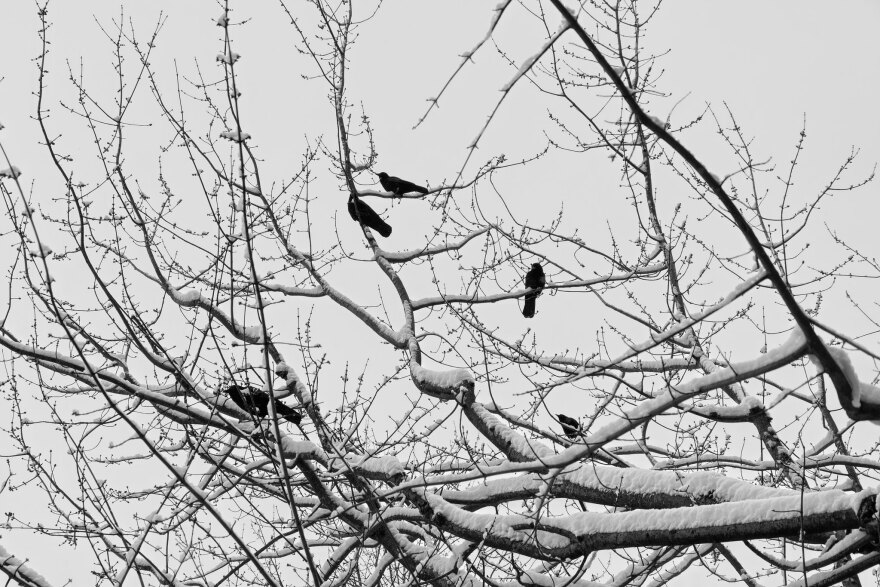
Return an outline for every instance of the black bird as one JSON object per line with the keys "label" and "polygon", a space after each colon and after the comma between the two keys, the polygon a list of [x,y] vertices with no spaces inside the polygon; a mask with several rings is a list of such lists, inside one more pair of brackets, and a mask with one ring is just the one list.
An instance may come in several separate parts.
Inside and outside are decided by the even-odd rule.
{"label": "black bird", "polygon": [[375,230],[384,237],[388,237],[392,232],[392,227],[385,222],[372,208],[355,196],[350,196],[348,203],[348,210],[352,219],[363,225]]}
{"label": "black bird", "polygon": [[[242,388],[234,384],[224,390],[235,404],[244,411],[259,419],[265,418],[268,414],[268,406],[270,398],[269,394],[265,391],[248,386],[246,393],[242,393]],[[301,420],[301,414],[278,400],[276,400],[274,406],[277,414],[293,424],[299,425]]]}
{"label": "black bird", "polygon": [[380,183],[385,190],[393,193],[399,196],[411,192],[417,192],[423,194],[427,194],[429,190],[424,187],[419,186],[413,183],[394,176],[389,176],[386,172],[381,172],[377,174],[380,179]]}
{"label": "black bird", "polygon": [[527,272],[524,282],[526,288],[536,290],[526,294],[524,305],[522,311],[524,317],[531,318],[535,315],[535,305],[536,299],[540,293],[541,289],[546,285],[546,278],[542,266],[538,263],[533,263],[531,269]]}
{"label": "black bird", "polygon": [[561,423],[563,432],[569,439],[574,439],[578,437],[580,432],[580,425],[579,421],[563,414],[557,414],[557,420]]}

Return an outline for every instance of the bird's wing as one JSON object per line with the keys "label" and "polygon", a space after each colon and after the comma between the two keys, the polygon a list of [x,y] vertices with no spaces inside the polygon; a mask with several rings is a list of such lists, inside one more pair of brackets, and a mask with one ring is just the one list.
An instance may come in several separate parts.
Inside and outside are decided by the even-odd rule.
{"label": "bird's wing", "polygon": [[558,414],[557,416],[559,421],[564,424],[567,424],[573,426],[579,426],[579,422],[575,419],[563,414]]}
{"label": "bird's wing", "polygon": [[265,391],[253,388],[250,388],[250,393],[248,398],[258,416],[263,417],[268,413],[269,394]]}
{"label": "bird's wing", "polygon": [[405,180],[401,180],[402,186],[402,191],[407,192],[414,192],[427,193],[428,189],[417,184]]}
{"label": "bird's wing", "polygon": [[287,420],[295,424],[299,424],[301,417],[300,413],[294,409],[279,401],[275,401],[275,406],[276,412],[281,416]]}
{"label": "bird's wing", "polygon": [[402,193],[414,192],[427,193],[427,189],[416,184],[398,177],[389,177],[387,186],[383,180],[383,187],[389,191],[394,191]]}
{"label": "bird's wing", "polygon": [[247,412],[249,412],[248,406],[246,401],[239,388],[237,385],[233,385],[228,387],[225,391],[232,401],[241,409]]}

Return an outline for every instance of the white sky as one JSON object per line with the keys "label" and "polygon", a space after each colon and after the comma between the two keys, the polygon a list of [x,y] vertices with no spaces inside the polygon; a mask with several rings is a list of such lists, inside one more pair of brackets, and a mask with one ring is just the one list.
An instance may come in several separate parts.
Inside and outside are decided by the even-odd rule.
{"label": "white sky", "polygon": [[[687,96],[675,112],[673,123],[697,114],[706,102],[728,104],[749,136],[755,136],[755,151],[784,165],[790,158],[806,114],[807,141],[797,185],[812,193],[822,188],[853,145],[862,151],[857,168],[865,175],[880,158],[880,111],[875,104],[880,88],[880,54],[876,43],[880,4],[867,0],[840,3],[788,0],[770,1],[668,0],[644,41],[653,53],[672,50],[662,61],[660,88],[671,95],[668,106]],[[455,176],[470,143],[515,68],[504,66],[489,44],[449,90],[425,125],[410,130],[459,62],[458,56],[483,36],[495,1],[453,0],[386,0],[377,18],[362,28],[348,82],[351,101],[362,104],[371,119],[380,155],[378,169],[435,185]],[[262,2],[254,18],[234,39],[241,59],[247,129],[266,158],[265,168],[282,174],[303,152],[304,137],[330,128],[325,88],[317,81],[305,84],[298,75],[313,71],[309,62],[292,52],[292,33],[276,4]],[[5,2],[0,33],[0,119],[5,128],[0,137],[40,202],[58,192],[59,183],[41,147],[34,116],[36,66],[30,60],[38,55],[37,19],[32,2]],[[82,56],[88,86],[96,88],[109,81],[112,49],[92,17],[104,22],[119,15],[118,1],[94,0],[87,2],[57,2],[50,7],[52,51],[50,98],[61,126],[66,124],[51,95],[70,94],[64,58],[77,67]],[[194,58],[213,76],[220,30],[211,22],[221,13],[214,2],[127,2],[125,10],[144,40],[161,10],[169,17],[152,61],[155,68],[170,72],[174,59],[183,71],[191,71]],[[555,211],[577,185],[584,188],[586,205],[616,189],[616,172],[603,168],[604,154],[582,157],[558,156],[508,177],[506,187],[535,195],[515,200],[514,208],[525,214],[539,197],[542,209]],[[502,151],[516,159],[543,147],[547,104],[527,83],[518,85],[488,132],[474,164]],[[824,219],[869,257],[877,255],[876,230],[880,190],[873,185],[837,199],[821,210]],[[43,539],[4,540],[0,542],[19,557],[30,557],[35,567],[56,584],[89,582],[66,545],[49,554]],[[540,34],[528,19],[514,13],[499,29],[498,42],[518,63],[540,46]],[[406,222],[419,208],[394,208],[395,243],[417,242],[420,233]],[[864,299],[876,299],[880,291],[873,283],[865,283]],[[142,159],[148,162],[158,145],[145,142]],[[717,153],[709,146],[703,150],[710,164]],[[858,329],[855,324],[842,323],[842,330]],[[159,120],[162,135],[167,141],[167,129]]]}

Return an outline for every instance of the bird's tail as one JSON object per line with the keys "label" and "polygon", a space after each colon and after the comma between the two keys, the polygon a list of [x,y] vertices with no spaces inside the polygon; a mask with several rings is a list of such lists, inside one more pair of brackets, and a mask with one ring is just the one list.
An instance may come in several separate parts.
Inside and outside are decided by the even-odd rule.
{"label": "bird's tail", "polygon": [[430,191],[426,188],[421,186],[416,186],[415,191],[422,194],[426,194]]}
{"label": "bird's tail", "polygon": [[277,400],[275,404],[276,413],[288,421],[299,426],[301,419],[301,414],[297,411],[284,404]]}
{"label": "bird's tail", "polygon": [[392,232],[392,227],[381,219],[382,218],[377,217],[371,228],[375,229],[382,236],[386,238],[390,236]]}
{"label": "bird's tail", "polygon": [[526,294],[524,305],[522,311],[523,317],[530,318],[534,317],[536,306],[536,302],[537,294]]}

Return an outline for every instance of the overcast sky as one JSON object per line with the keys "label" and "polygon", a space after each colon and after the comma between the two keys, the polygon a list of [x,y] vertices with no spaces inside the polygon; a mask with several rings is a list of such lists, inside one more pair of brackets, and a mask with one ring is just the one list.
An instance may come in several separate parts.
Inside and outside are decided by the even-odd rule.
{"label": "overcast sky", "polygon": [[[755,149],[785,164],[790,158],[805,118],[808,137],[798,186],[815,191],[821,188],[854,146],[861,150],[859,170],[866,171],[880,159],[880,111],[875,105],[880,89],[880,52],[877,48],[880,3],[864,0],[841,3],[810,1],[735,1],[675,0],[667,2],[646,36],[645,46],[656,55],[670,50],[661,62],[664,72],[658,86],[671,97],[661,103],[671,106],[683,98],[671,120],[680,122],[700,112],[706,103],[729,105],[748,135],[755,137]],[[449,0],[386,0],[376,19],[362,28],[349,79],[349,95],[371,118],[380,155],[380,168],[435,185],[454,176],[464,159],[468,146],[515,68],[506,65],[489,45],[450,88],[429,120],[415,131],[411,129],[459,62],[459,54],[472,47],[485,33],[495,1]],[[263,1],[234,40],[239,51],[248,126],[266,159],[266,169],[281,172],[301,155],[306,135],[327,131],[326,89],[317,81],[303,82],[300,73],[314,73],[309,62],[292,51],[293,34],[276,4]],[[39,201],[58,195],[59,183],[42,148],[34,116],[36,67],[31,60],[39,54],[38,21],[30,1],[5,2],[0,42],[0,139]],[[57,2],[50,6],[52,63],[49,102],[57,111],[59,132],[74,132],[52,97],[70,94],[66,61],[78,72],[81,59],[89,87],[112,89],[112,48],[96,24],[119,16],[119,2],[99,0],[83,2]],[[221,13],[214,2],[128,2],[125,11],[144,41],[162,11],[168,17],[152,62],[156,69],[191,71],[196,58],[205,69],[214,68],[220,30],[212,22]],[[521,83],[500,112],[477,156],[479,162],[502,150],[512,157],[525,156],[542,147],[547,125],[546,106],[533,88]],[[873,184],[822,209],[823,217],[869,256],[877,256],[876,227],[880,189]],[[589,189],[595,194],[615,187],[615,175],[563,157],[543,162],[544,176],[512,176],[552,210],[569,185],[595,178]],[[87,575],[79,582],[72,551],[67,545],[49,557],[42,540],[22,540],[6,546],[20,557],[28,557],[54,584],[90,582]],[[513,16],[499,28],[499,43],[518,63],[541,45],[540,30],[530,30],[527,18]],[[401,243],[408,237],[402,211],[397,211]],[[558,182],[545,190],[548,174]]]}

